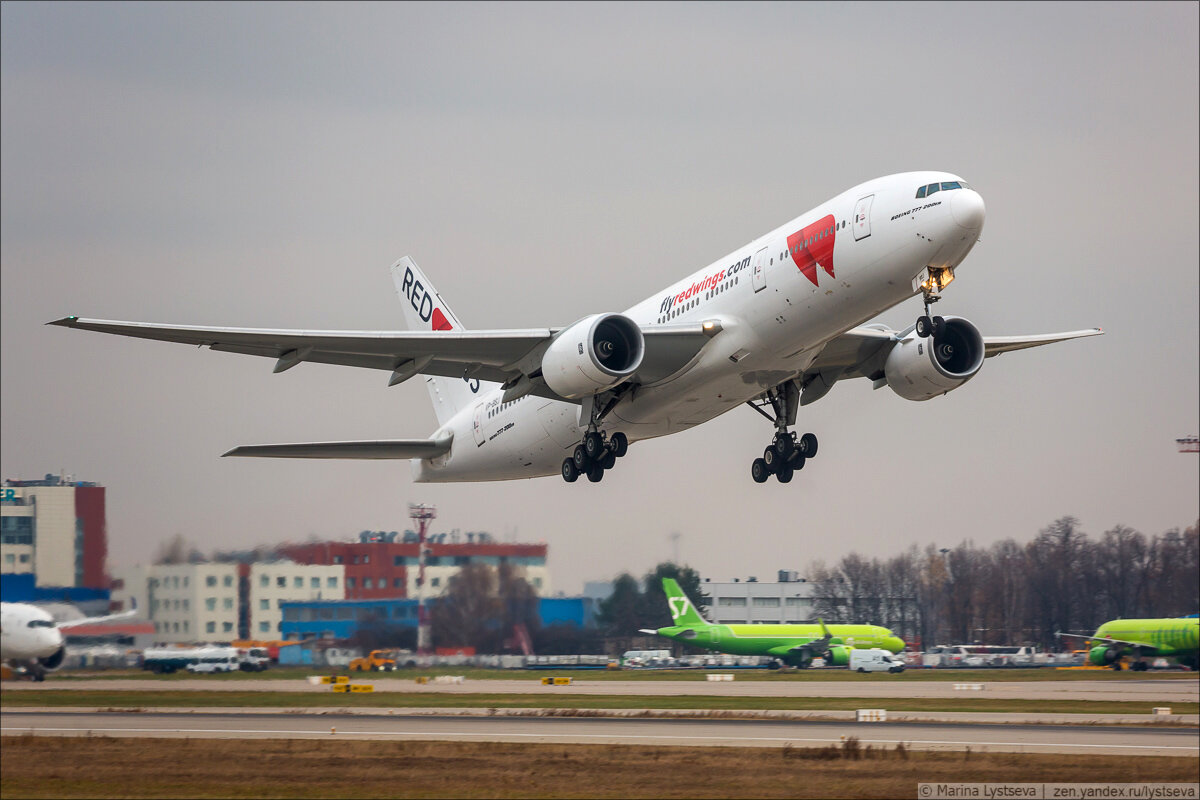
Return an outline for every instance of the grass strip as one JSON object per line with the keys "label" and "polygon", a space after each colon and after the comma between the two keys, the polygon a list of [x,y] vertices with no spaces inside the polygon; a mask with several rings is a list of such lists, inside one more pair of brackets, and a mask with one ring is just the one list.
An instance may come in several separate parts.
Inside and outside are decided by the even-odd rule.
{"label": "grass strip", "polygon": [[440,742],[401,742],[310,740],[155,739],[5,736],[0,751],[4,798],[662,798],[888,798],[917,796],[919,783],[979,782],[1064,783],[1195,783],[1198,759],[1184,757],[1113,758],[1106,756],[936,753],[863,746],[854,738],[839,746],[751,748]]}
{"label": "grass strip", "polygon": [[[422,693],[379,691],[362,694],[256,692],[156,691],[150,692],[78,690],[5,691],[0,697],[0,705],[6,708],[38,707],[169,708],[173,707],[340,708],[498,708],[762,710],[852,710],[860,708],[882,708],[892,711],[1111,714],[1151,714],[1151,703],[1111,700],[1006,699],[979,697],[944,698],[798,697],[770,697],[603,695],[554,694],[550,687],[543,693]],[[1200,703],[1171,703],[1172,711],[1177,714],[1200,714]]]}

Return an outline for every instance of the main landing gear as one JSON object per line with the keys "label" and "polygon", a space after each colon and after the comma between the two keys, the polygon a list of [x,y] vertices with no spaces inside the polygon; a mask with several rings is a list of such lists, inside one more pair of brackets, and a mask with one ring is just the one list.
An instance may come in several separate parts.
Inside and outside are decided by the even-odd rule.
{"label": "main landing gear", "polygon": [[[806,433],[801,436],[788,430],[789,426],[795,423],[800,391],[795,381],[789,381],[764,394],[760,401],[747,403],[773,422],[776,428],[776,433],[771,443],[764,451],[763,457],[754,460],[751,467],[752,479],[758,483],[765,483],[773,474],[780,483],[791,482],[795,471],[804,468],[806,460],[817,455],[818,441],[814,434]],[[770,404],[775,415],[768,414],[762,407]]]}
{"label": "main landing gear", "polygon": [[599,430],[590,430],[585,435],[581,444],[577,445],[572,455],[563,461],[561,471],[563,479],[568,482],[575,482],[581,474],[586,475],[589,481],[595,483],[601,481],[605,471],[613,468],[617,458],[623,457],[628,452],[628,438],[623,432],[617,432],[608,438]]}

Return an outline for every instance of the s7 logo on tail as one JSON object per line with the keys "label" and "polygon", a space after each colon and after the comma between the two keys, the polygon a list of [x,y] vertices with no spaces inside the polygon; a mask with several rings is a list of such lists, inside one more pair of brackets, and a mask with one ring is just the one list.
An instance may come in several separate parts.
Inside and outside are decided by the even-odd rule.
{"label": "s7 logo on tail", "polygon": [[689,600],[685,597],[680,596],[676,597],[669,597],[668,601],[671,608],[673,618],[677,619],[683,617],[689,611]]}

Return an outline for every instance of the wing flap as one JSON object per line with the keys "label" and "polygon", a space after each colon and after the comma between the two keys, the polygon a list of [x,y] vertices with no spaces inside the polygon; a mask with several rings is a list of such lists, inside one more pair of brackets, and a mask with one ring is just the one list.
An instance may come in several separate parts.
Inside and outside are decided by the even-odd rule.
{"label": "wing flap", "polygon": [[328,459],[421,459],[434,458],[449,452],[451,445],[451,437],[440,439],[375,440],[255,445],[237,447],[223,454],[223,457],[262,457]]}

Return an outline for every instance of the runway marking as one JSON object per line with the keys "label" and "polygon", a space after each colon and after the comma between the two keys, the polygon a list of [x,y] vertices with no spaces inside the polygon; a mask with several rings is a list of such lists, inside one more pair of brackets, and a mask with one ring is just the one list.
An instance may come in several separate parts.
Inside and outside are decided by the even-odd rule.
{"label": "runway marking", "polygon": [[[44,732],[105,733],[206,733],[231,734],[277,734],[286,733],[336,737],[351,736],[393,736],[424,737],[453,736],[489,737],[495,734],[463,732],[444,733],[396,731],[344,731],[334,734],[326,734],[320,731],[267,729],[222,729],[56,728],[28,728],[30,733]],[[1016,742],[995,742],[989,741],[966,743],[960,740],[954,741],[910,739],[897,738],[889,740],[859,739],[860,744],[892,744],[903,742],[907,745],[919,744],[930,745],[1043,747],[1105,748],[1200,751],[1200,746],[1064,743]],[[668,741],[745,741],[786,743],[790,742],[841,743],[842,739],[788,737],[698,736],[663,736],[628,734],[593,734],[569,734],[569,738],[670,740]],[[562,738],[554,735],[531,733],[505,733],[500,736],[547,739]]]}

